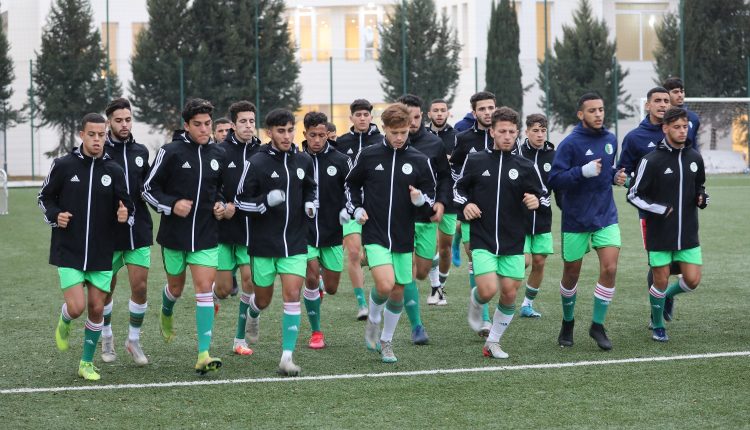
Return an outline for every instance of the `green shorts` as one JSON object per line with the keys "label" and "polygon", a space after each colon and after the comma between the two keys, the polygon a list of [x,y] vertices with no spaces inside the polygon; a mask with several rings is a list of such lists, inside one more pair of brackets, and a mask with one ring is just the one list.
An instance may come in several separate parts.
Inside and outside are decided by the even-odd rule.
{"label": "green shorts", "polygon": [[515,255],[496,255],[489,251],[482,249],[472,250],[473,269],[475,277],[485,274],[493,272],[500,276],[518,280],[523,280],[525,275],[525,258],[523,254]]}
{"label": "green shorts", "polygon": [[562,237],[562,248],[563,260],[566,262],[572,262],[582,259],[584,255],[590,251],[591,247],[595,249],[607,247],[621,247],[621,240],[619,224],[613,224],[593,232],[563,232]]}
{"label": "green shorts", "polygon": [[287,257],[263,257],[255,256],[251,257],[252,273],[254,284],[258,287],[264,288],[273,286],[274,281],[277,274],[290,274],[305,278],[307,266],[307,254],[304,253]]}
{"label": "green shorts", "polygon": [[162,256],[165,269],[168,275],[175,276],[180,275],[185,272],[187,265],[196,265],[217,268],[218,264],[218,247],[219,246],[194,252],[170,249],[162,246]]}
{"label": "green shorts", "polygon": [[454,235],[456,231],[457,214],[446,214],[444,213],[438,225],[439,230],[443,233],[447,235]]}
{"label": "green shorts", "polygon": [[461,233],[461,242],[465,244],[470,242],[470,221],[464,221],[461,221],[461,225],[460,229]]}
{"label": "green shorts", "polygon": [[437,247],[437,229],[438,227],[436,223],[428,222],[430,223],[417,222],[415,225],[414,247],[416,255],[424,259],[432,260],[435,255]]}
{"label": "green shorts", "polygon": [[702,254],[701,247],[700,246],[692,248],[674,251],[648,251],[649,261],[649,265],[652,267],[661,267],[669,265],[673,262],[682,262],[697,265],[702,265]]}
{"label": "green shorts", "polygon": [[343,268],[343,245],[316,248],[308,245],[307,260],[318,259],[322,267],[330,271],[337,272],[342,272]]}
{"label": "green shorts", "polygon": [[343,235],[344,237],[351,234],[362,234],[362,225],[361,225],[354,220],[352,220],[343,226]]}
{"label": "green shorts", "polygon": [[113,274],[113,271],[82,271],[77,269],[62,267],[58,267],[58,273],[60,280],[61,289],[64,290],[84,282],[85,281],[102,291],[106,293],[110,293],[110,286]]}
{"label": "green shorts", "polygon": [[112,271],[115,275],[124,265],[128,265],[130,264],[148,268],[150,267],[151,255],[151,246],[146,246],[132,250],[126,250],[114,251],[112,266]]}
{"label": "green shorts", "polygon": [[402,253],[391,252],[386,248],[376,244],[369,244],[364,246],[366,253],[369,266],[371,269],[378,266],[385,265],[392,265],[396,284],[404,285],[409,283],[413,280],[412,273],[412,252]]}
{"label": "green shorts", "polygon": [[551,232],[533,235],[525,235],[524,252],[525,254],[544,255],[548,255],[553,254],[553,240]]}
{"label": "green shorts", "polygon": [[237,266],[250,264],[250,258],[247,249],[247,245],[229,244],[220,243],[218,246],[218,263],[217,270],[224,271],[228,271],[233,270]]}

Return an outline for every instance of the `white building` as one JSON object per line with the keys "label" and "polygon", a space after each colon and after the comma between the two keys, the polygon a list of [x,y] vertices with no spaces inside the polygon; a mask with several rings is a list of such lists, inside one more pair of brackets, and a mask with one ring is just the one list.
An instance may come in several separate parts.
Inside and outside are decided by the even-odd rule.
{"label": "white building", "polygon": [[[298,46],[298,57],[302,66],[300,78],[303,88],[302,111],[319,110],[329,113],[341,132],[348,127],[348,105],[354,98],[367,98],[376,105],[376,117],[385,105],[377,70],[378,26],[387,20],[396,0],[287,0],[288,27]],[[624,81],[624,87],[636,103],[652,86],[655,75],[652,54],[656,41],[654,26],[660,22],[665,11],[675,11],[679,0],[590,0],[594,14],[606,21],[618,46],[618,58],[630,74]],[[461,59],[462,71],[453,110],[455,122],[471,109],[468,100],[471,94],[484,88],[484,66],[491,0],[435,0],[439,10],[449,16],[463,46]],[[26,103],[29,84],[29,62],[40,48],[42,31],[53,0],[7,0],[2,2],[0,12],[11,47],[10,53],[15,65],[14,95],[10,103],[17,108]],[[109,0],[109,18],[110,58],[126,92],[132,75],[129,62],[134,49],[135,35],[147,25],[148,17],[145,0]],[[544,56],[544,2],[539,0],[516,0],[519,18],[521,48],[520,57],[524,84],[533,86],[524,99],[524,113],[540,110],[537,105],[542,91],[535,85],[538,72],[537,61]],[[57,132],[48,128],[34,130],[34,153],[31,152],[31,126],[26,123],[8,130],[7,155],[8,169],[11,176],[29,176],[33,173],[37,176],[46,175],[50,162],[43,154],[57,144]],[[562,25],[572,25],[572,15],[578,4],[578,0],[556,0],[548,2],[549,41],[562,37]],[[134,133],[140,142],[155,149],[165,141],[165,135],[151,133],[145,125],[135,127]],[[93,0],[94,23],[102,32],[102,40],[106,44],[106,0]],[[620,136],[636,125],[637,119],[621,121]]]}

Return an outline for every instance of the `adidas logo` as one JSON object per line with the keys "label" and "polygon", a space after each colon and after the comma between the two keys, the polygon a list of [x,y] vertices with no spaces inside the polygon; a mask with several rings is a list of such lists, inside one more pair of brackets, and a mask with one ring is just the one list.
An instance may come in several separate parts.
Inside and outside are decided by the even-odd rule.
{"label": "adidas logo", "polygon": [[383,171],[384,169],[382,165],[383,164],[378,164],[375,169],[377,171]]}
{"label": "adidas logo", "polygon": [[279,178],[279,174],[278,176],[277,172],[273,171],[271,175],[271,178]]}
{"label": "adidas logo", "polygon": [[409,300],[406,304],[405,302],[405,306],[412,306],[416,305],[416,302],[413,300]]}
{"label": "adidas logo", "polygon": [[593,154],[593,152],[589,149],[588,149],[585,154],[587,156],[592,156]]}
{"label": "adidas logo", "polygon": [[228,168],[236,168],[236,166],[234,162],[232,160],[228,166]]}
{"label": "adidas logo", "polygon": [[288,328],[288,330],[293,331],[298,331],[298,327],[297,325],[293,325]]}
{"label": "adidas logo", "polygon": [[477,152],[475,148],[472,147],[469,151],[469,153],[475,153]]}
{"label": "adidas logo", "polygon": [[314,316],[318,314],[314,311],[309,311],[308,314],[308,316]]}
{"label": "adidas logo", "polygon": [[649,142],[648,146],[649,148],[656,147],[656,144],[653,142]]}
{"label": "adidas logo", "polygon": [[182,168],[191,168],[191,167],[188,161],[186,161],[182,166]]}
{"label": "adidas logo", "polygon": [[672,169],[668,167],[664,172],[664,174],[671,174],[674,172],[671,170]]}
{"label": "adidas logo", "polygon": [[212,332],[213,331],[209,330],[205,332],[204,331],[203,335],[208,336],[212,336]]}
{"label": "adidas logo", "polygon": [[75,175],[71,178],[70,182],[80,182],[80,181],[77,175]]}
{"label": "adidas logo", "polygon": [[89,339],[88,338],[85,342],[90,345],[94,345],[94,344],[93,340]]}
{"label": "adidas logo", "polygon": [[346,152],[346,154],[353,154],[353,151],[350,147]]}
{"label": "adidas logo", "polygon": [[652,305],[652,307],[654,307],[656,309],[661,309],[661,305]]}
{"label": "adidas logo", "polygon": [[482,175],[483,176],[491,176],[488,170],[485,170]]}

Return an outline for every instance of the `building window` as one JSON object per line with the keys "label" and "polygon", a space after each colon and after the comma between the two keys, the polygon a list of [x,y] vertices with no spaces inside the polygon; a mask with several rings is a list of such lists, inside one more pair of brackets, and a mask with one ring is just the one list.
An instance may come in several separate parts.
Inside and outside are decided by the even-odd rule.
{"label": "building window", "polygon": [[349,13],[345,15],[345,60],[360,60],[360,31],[359,18],[358,14]]}
{"label": "building window", "polygon": [[316,9],[316,33],[317,39],[316,43],[317,49],[315,57],[319,61],[327,61],[332,55],[332,30],[331,15],[327,9]]}
{"label": "building window", "polygon": [[[543,60],[545,56],[545,6],[544,2],[537,2],[536,7],[536,18],[537,40],[537,57],[539,60]],[[551,53],[553,46],[552,29],[551,25],[552,19],[552,13],[553,7],[552,2],[547,1],[547,46]]]}
{"label": "building window", "polygon": [[298,17],[297,23],[298,25],[298,42],[299,56],[302,61],[311,61],[313,57],[312,24],[312,17],[309,15],[303,15]]}
{"label": "building window", "polygon": [[668,3],[616,3],[615,7],[616,21],[615,19],[616,32],[617,54],[618,60],[625,61],[654,61],[653,51],[658,47],[658,39],[656,35],[656,27],[662,23],[664,14],[668,7]]}
{"label": "building window", "polygon": [[132,44],[131,53],[135,53],[137,43],[139,34],[148,27],[148,23],[139,22],[135,22],[131,24],[132,34]]}
{"label": "building window", "polygon": [[[101,27],[101,36],[102,46],[105,51],[105,56],[108,49],[109,55],[109,61],[110,69],[113,73],[117,73],[117,58],[118,23],[114,22],[109,22],[109,33],[107,30],[108,24],[104,22]],[[107,37],[109,37],[109,48],[108,45]]]}
{"label": "building window", "polygon": [[2,22],[2,31],[6,36],[7,38],[8,32],[8,13],[7,11],[0,14],[0,19]]}

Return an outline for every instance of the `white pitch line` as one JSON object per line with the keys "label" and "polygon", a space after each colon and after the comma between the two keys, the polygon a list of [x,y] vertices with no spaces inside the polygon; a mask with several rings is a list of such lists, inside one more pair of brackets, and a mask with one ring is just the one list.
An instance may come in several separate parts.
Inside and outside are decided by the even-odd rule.
{"label": "white pitch line", "polygon": [[568,368],[577,367],[655,362],[722,358],[731,357],[745,357],[750,356],[750,351],[728,352],[700,354],[650,357],[558,363],[548,363],[506,366],[498,366],[471,368],[439,369],[412,371],[353,374],[343,374],[308,376],[293,378],[270,377],[266,378],[249,378],[222,380],[206,380],[180,381],[160,383],[95,385],[37,388],[20,388],[0,390],[0,394],[48,393],[53,392],[107,390],[157,388],[186,387],[212,385],[244,384],[333,380],[414,376],[489,372]]}

